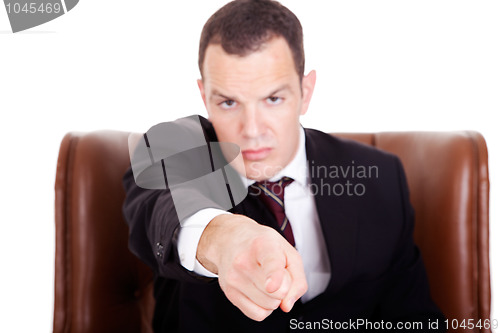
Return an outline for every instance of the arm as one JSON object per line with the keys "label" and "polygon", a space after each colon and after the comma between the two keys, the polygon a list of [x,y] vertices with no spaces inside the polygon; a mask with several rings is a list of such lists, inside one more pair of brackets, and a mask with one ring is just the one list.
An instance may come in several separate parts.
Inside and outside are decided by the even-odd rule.
{"label": "arm", "polygon": [[[235,180],[234,173],[225,161],[216,142],[212,143],[216,138],[209,122],[197,115],[179,119],[173,122],[159,124],[152,127],[145,135],[131,135],[129,141],[131,160],[131,167],[124,176],[123,183],[126,193],[126,199],[123,206],[123,211],[130,230],[129,244],[130,250],[149,265],[158,275],[180,279],[189,279],[197,276],[180,267],[177,243],[181,226],[180,222],[185,222],[188,217],[205,208],[215,208],[225,210],[231,208],[231,203],[239,203],[246,193],[240,190]],[[227,186],[231,186],[233,196],[230,202]]]}
{"label": "arm", "polygon": [[[185,141],[181,140],[188,153],[179,155],[180,147],[169,147],[179,140],[178,133],[187,134],[187,141],[192,140],[191,136],[198,137],[196,145],[202,140],[197,128],[192,126],[192,121],[184,119],[167,130],[158,131],[158,126],[147,132],[149,140],[139,144],[150,151],[140,152],[141,159],[132,161],[132,167],[136,166],[135,175],[130,169],[124,177],[124,185],[127,195],[123,209],[130,231],[129,245],[132,252],[153,268],[158,275],[188,281],[204,279],[198,275],[183,268],[179,262],[178,246],[179,234],[182,229],[180,221],[184,223],[194,214],[205,208],[229,209],[231,204],[238,204],[246,195],[246,187],[244,192],[236,187],[233,181],[238,177],[226,167],[221,158],[221,152],[211,145],[209,164],[203,150],[186,147]],[[284,311],[289,311],[295,301],[305,293],[307,286],[299,254],[277,232],[243,216],[216,216],[202,232],[200,243],[209,246],[198,246],[196,253],[203,266],[213,273],[219,274],[219,282],[228,299],[252,319],[262,320],[280,305]],[[275,252],[281,266],[276,266],[276,261],[262,263],[262,254],[269,256]],[[259,242],[269,243],[268,252],[256,251],[255,244]],[[138,187],[136,182],[159,189],[165,173],[164,189],[151,190]],[[221,179],[224,186],[220,195],[213,196],[214,189],[221,186]],[[162,138],[161,134],[176,132],[176,138]],[[231,189],[232,201],[227,200],[226,183]],[[167,146],[157,149],[153,142],[160,142]],[[223,173],[225,169],[224,178],[217,178],[216,172]],[[162,151],[161,164],[159,158],[154,155]],[[209,179],[204,175],[215,176]],[[173,149],[175,154],[169,154]],[[266,282],[268,277],[272,282]],[[175,156],[174,160],[168,156]]]}
{"label": "arm", "polygon": [[[218,281],[227,298],[246,315],[255,320],[263,320],[279,306],[286,312],[290,311],[294,304],[307,290],[307,285],[300,255],[284,238],[273,229],[262,225],[242,215],[223,214],[214,218],[203,231],[196,253],[200,263],[211,272],[219,275]],[[194,282],[206,279],[181,267],[177,251],[177,238],[180,225],[177,218],[169,190],[145,190],[135,185],[130,169],[123,179],[127,195],[124,205],[124,214],[130,229],[129,246],[132,252],[145,262],[159,275]]]}

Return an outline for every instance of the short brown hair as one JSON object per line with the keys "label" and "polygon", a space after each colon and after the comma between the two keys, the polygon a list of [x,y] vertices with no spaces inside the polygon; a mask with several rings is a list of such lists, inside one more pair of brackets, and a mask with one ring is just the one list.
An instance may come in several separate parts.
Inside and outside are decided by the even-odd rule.
{"label": "short brown hair", "polygon": [[304,74],[305,57],[304,56],[302,27],[297,17],[287,8],[276,1],[266,0],[235,0],[225,5],[212,15],[204,25],[200,39],[198,63],[200,71],[203,78],[202,68],[207,47],[211,44],[220,44],[226,53],[244,56],[256,51],[266,42],[275,37],[283,37],[287,42],[291,50],[297,72],[301,81]]}

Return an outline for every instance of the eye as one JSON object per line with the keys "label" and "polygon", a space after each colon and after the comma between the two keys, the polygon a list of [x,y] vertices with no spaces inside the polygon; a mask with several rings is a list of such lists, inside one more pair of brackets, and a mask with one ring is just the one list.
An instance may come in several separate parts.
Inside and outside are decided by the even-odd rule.
{"label": "eye", "polygon": [[282,103],[283,101],[284,100],[280,97],[272,96],[267,98],[267,102],[272,105],[277,105]]}
{"label": "eye", "polygon": [[224,109],[230,109],[235,107],[236,103],[234,100],[226,100],[222,102],[219,105]]}

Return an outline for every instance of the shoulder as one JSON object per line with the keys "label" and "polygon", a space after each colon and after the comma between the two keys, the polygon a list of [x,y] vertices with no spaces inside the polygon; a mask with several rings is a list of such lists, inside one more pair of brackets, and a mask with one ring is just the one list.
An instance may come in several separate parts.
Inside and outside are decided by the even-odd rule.
{"label": "shoulder", "polygon": [[212,124],[209,120],[204,117],[200,115],[197,115],[198,118],[205,135],[206,141],[209,142],[211,141],[214,142],[218,141],[217,136],[214,129]]}
{"label": "shoulder", "polygon": [[355,161],[362,163],[373,162],[382,163],[399,164],[399,158],[395,155],[377,148],[373,146],[358,142],[354,140],[342,138],[313,129],[305,129],[306,137],[306,149],[309,159],[321,160],[325,162],[346,163],[351,163]]}
{"label": "shoulder", "polygon": [[310,176],[314,178],[322,178],[323,182],[335,183],[348,181],[352,184],[362,183],[366,187],[368,192],[364,199],[377,201],[382,198],[392,197],[394,200],[402,194],[407,194],[406,175],[400,159],[395,155],[372,146],[352,140],[336,137],[320,131],[307,129],[306,134],[306,151]]}

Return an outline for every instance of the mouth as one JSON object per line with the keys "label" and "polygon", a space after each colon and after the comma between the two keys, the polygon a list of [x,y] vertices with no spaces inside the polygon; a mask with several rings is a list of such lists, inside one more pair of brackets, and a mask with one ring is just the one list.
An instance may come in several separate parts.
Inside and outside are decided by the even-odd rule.
{"label": "mouth", "polygon": [[272,150],[272,148],[260,148],[258,149],[247,149],[242,151],[243,158],[246,160],[251,161],[257,161],[262,160],[269,156]]}

